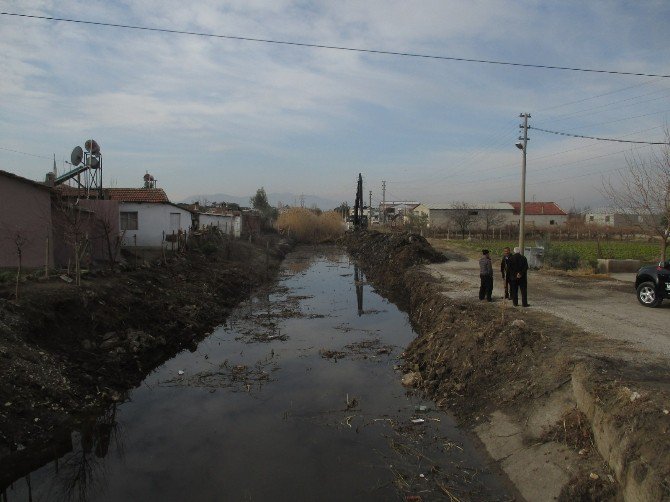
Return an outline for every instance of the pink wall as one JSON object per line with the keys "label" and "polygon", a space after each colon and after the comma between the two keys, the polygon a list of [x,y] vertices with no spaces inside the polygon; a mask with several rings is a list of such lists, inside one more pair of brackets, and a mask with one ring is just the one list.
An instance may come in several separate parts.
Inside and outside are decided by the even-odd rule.
{"label": "pink wall", "polygon": [[[12,176],[0,173],[0,267],[9,267],[14,268],[18,265],[17,248],[15,241],[18,235],[24,242],[21,252],[22,256],[22,266],[29,268],[44,267],[48,258],[49,266],[53,266],[53,237],[51,213],[51,197],[48,189]],[[49,241],[49,251],[47,254],[47,237]]]}
{"label": "pink wall", "polygon": [[54,234],[54,258],[57,266],[66,267],[69,262],[72,267],[75,263],[73,246],[75,239],[88,239],[90,254],[84,258],[82,266],[88,266],[91,259],[96,262],[109,262],[109,250],[107,240],[108,235],[113,254],[117,238],[119,234],[119,207],[117,201],[101,200],[91,200],[81,199],[73,206],[73,201],[55,201],[53,208]]}

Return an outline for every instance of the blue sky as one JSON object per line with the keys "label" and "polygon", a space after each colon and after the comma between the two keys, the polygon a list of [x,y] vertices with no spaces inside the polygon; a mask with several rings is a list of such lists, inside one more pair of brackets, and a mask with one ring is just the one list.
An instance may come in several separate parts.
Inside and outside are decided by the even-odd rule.
{"label": "blue sky", "polygon": [[[93,136],[104,152],[104,183],[122,187],[139,185],[148,170],[174,201],[203,192],[249,195],[262,185],[267,191],[313,194],[337,200],[352,200],[359,171],[375,201],[381,200],[381,181],[387,180],[387,199],[430,202],[518,200],[521,156],[516,147],[520,112],[530,112],[531,126],[583,135],[646,141],[662,141],[670,110],[670,79],[536,69],[327,50],[0,16],[0,169],[41,181],[55,158],[60,172],[73,147]],[[670,3],[663,0],[631,2],[617,1],[359,1],[317,2],[277,0],[194,1],[0,1],[0,11],[267,39],[456,57],[670,75]],[[647,155],[651,147],[568,138],[531,130],[528,152],[527,200],[553,200],[565,207],[604,204],[600,190],[603,176],[615,176],[631,154]]]}

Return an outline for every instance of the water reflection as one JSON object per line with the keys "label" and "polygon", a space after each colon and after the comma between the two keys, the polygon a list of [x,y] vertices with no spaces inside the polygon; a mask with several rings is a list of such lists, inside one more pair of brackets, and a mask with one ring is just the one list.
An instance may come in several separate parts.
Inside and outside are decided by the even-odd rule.
{"label": "water reflection", "polygon": [[363,275],[358,266],[354,263],[354,281],[356,293],[357,300],[358,316],[360,317],[363,313]]}
{"label": "water reflection", "polygon": [[[112,443],[118,455],[123,456],[124,449],[122,429],[116,419],[117,405],[113,404],[100,415],[89,421],[84,421],[78,429],[55,440],[46,451],[31,452],[27,449],[12,455],[24,458],[10,458],[13,462],[2,477],[2,502],[11,502],[15,500],[56,500],[86,502],[92,490],[103,490],[106,472],[104,459],[108,454]],[[47,499],[35,494],[31,474],[40,465],[51,472],[52,476],[50,494]]]}

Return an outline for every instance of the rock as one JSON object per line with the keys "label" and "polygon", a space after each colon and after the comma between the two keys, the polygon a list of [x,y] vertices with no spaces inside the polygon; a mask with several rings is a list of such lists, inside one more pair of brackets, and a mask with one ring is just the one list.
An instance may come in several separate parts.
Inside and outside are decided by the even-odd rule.
{"label": "rock", "polygon": [[402,379],[402,385],[409,387],[414,387],[419,383],[421,379],[421,375],[420,373],[415,371],[416,372],[411,372],[404,375]]}
{"label": "rock", "polygon": [[120,344],[120,340],[117,338],[111,338],[102,342],[99,347],[102,350],[108,351],[116,347]]}
{"label": "rock", "polygon": [[112,331],[113,332],[108,332],[102,336],[103,341],[107,341],[113,338],[118,338],[116,332]]}
{"label": "rock", "polygon": [[512,321],[511,325],[516,328],[523,330],[526,328],[526,322],[520,319],[515,319],[517,320]]}

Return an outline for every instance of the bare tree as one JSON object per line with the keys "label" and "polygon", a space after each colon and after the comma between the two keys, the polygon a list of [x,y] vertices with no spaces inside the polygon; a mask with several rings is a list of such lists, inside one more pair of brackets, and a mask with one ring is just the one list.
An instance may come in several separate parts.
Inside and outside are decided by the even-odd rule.
{"label": "bare tree", "polygon": [[666,143],[658,150],[652,151],[646,159],[633,153],[626,157],[627,168],[619,172],[618,183],[613,183],[611,179],[603,179],[603,192],[613,206],[623,212],[629,212],[637,215],[637,221],[630,221],[645,234],[659,239],[661,260],[665,261],[667,257],[667,249],[670,238],[670,132],[666,129]]}
{"label": "bare tree", "polygon": [[469,231],[471,226],[478,219],[478,212],[470,205],[464,202],[457,202],[451,205],[450,218],[464,238],[466,233]]}
{"label": "bare tree", "polygon": [[63,200],[58,200],[54,205],[54,212],[58,222],[57,224],[60,228],[63,234],[65,241],[71,248],[74,260],[75,270],[75,283],[77,286],[81,285],[81,263],[90,252],[90,233],[93,212],[74,203],[69,203]]}
{"label": "bare tree", "polygon": [[20,278],[22,266],[22,253],[23,247],[27,244],[28,240],[21,232],[17,230],[14,236],[13,240],[16,250],[18,261],[15,290],[15,296],[17,300],[19,297],[19,288]]}
{"label": "bare tree", "polygon": [[488,235],[491,229],[496,227],[505,221],[505,215],[501,211],[493,209],[485,209],[479,212],[479,217],[482,221],[485,229],[486,235]]}

